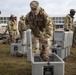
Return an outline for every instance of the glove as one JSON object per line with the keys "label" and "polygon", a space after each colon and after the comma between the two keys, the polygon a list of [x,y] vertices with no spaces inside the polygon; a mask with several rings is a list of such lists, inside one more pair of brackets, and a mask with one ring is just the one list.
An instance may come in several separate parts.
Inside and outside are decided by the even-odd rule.
{"label": "glove", "polygon": [[44,54],[46,53],[41,53],[40,56],[44,61],[49,61],[50,60],[48,55]]}

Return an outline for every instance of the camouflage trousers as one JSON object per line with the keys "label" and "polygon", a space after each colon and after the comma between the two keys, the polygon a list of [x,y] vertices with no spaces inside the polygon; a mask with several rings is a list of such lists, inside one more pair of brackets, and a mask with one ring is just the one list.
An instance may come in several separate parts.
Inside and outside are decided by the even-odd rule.
{"label": "camouflage trousers", "polygon": [[23,31],[19,31],[20,35],[20,39],[22,39],[23,35]]}
{"label": "camouflage trousers", "polygon": [[[34,37],[33,35],[32,42],[33,51],[36,53],[41,53],[43,51],[47,53],[51,52],[50,47],[52,43],[52,40],[49,38],[44,38]],[[44,47],[44,48],[43,49],[43,47]]]}
{"label": "camouflage trousers", "polygon": [[11,31],[10,33],[9,31],[10,39],[11,44],[12,43],[16,43],[16,31]]}

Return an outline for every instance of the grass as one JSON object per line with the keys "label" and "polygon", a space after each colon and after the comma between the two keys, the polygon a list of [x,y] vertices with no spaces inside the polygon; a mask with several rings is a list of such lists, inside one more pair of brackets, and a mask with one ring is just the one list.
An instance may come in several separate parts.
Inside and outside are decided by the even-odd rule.
{"label": "grass", "polygon": [[65,62],[65,75],[76,75],[76,48],[71,48],[71,52],[70,56],[69,56],[64,60]]}
{"label": "grass", "polygon": [[26,61],[26,57],[25,56],[20,58],[21,57],[17,57],[14,55],[10,55],[10,46],[8,45],[0,45],[0,75],[31,75],[31,63]]}
{"label": "grass", "polygon": [[[25,56],[21,57],[17,57],[14,55],[10,55],[10,46],[8,45],[0,44],[0,75],[32,75],[32,68],[31,70],[32,67],[31,62],[27,62],[26,57]],[[64,58],[65,64],[65,75],[76,75],[76,48],[71,48],[71,55],[69,56],[65,59]]]}

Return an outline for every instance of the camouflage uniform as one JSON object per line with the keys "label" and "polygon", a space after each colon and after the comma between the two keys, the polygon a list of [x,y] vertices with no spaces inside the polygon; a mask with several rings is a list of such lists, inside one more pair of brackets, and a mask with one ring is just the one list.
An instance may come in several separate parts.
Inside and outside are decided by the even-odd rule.
{"label": "camouflage uniform", "polygon": [[72,17],[68,14],[65,19],[64,24],[64,30],[73,30],[73,17]]}
{"label": "camouflage uniform", "polygon": [[[74,30],[73,19],[74,19],[73,15],[74,16],[76,11],[73,9],[71,9],[70,12],[71,13],[67,15],[64,22],[64,30],[68,31],[66,30],[70,31],[70,30],[74,32],[74,33],[75,34]],[[73,35],[73,42],[72,47],[73,45],[75,42],[74,43],[75,39],[75,36],[76,35]]]}
{"label": "camouflage uniform", "polygon": [[13,21],[11,18],[7,23],[8,27],[7,25],[8,29],[8,30],[10,37],[11,43],[16,43],[16,36],[17,24],[16,19],[15,21],[13,16]]}
{"label": "camouflage uniform", "polygon": [[73,32],[73,21],[74,17],[72,16],[74,16],[76,11],[74,9],[70,9],[70,14],[69,14],[65,17],[64,26],[64,30],[72,30]]}
{"label": "camouflage uniform", "polygon": [[26,31],[25,19],[24,21],[24,16],[22,16],[21,15],[20,20],[18,24],[18,29],[20,34],[20,38],[22,38],[23,32],[25,29]]}
{"label": "camouflage uniform", "polygon": [[[39,43],[40,41],[41,45],[46,46],[44,50],[42,51],[47,52],[49,52],[50,48],[49,47],[48,40],[53,34],[53,28],[54,30],[53,26],[54,28],[53,23],[50,17],[45,13],[44,9],[40,8],[40,9],[37,15],[34,15],[31,10],[26,16],[25,20],[27,27],[28,30],[30,28],[32,31],[33,37],[34,35],[33,39],[33,43],[35,50],[39,50]],[[50,42],[51,42],[51,41],[50,40]],[[41,50],[42,50],[42,49],[41,48]]]}

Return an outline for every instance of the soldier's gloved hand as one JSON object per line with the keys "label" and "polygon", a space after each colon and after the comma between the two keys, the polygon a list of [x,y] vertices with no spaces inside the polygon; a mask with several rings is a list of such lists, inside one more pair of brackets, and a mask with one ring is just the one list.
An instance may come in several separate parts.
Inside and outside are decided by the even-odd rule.
{"label": "soldier's gloved hand", "polygon": [[41,53],[40,56],[42,59],[42,60],[47,61],[49,61],[49,56],[45,54],[47,53]]}
{"label": "soldier's gloved hand", "polygon": [[49,57],[48,56],[44,56],[46,57],[43,57],[44,62],[45,61],[49,61]]}

